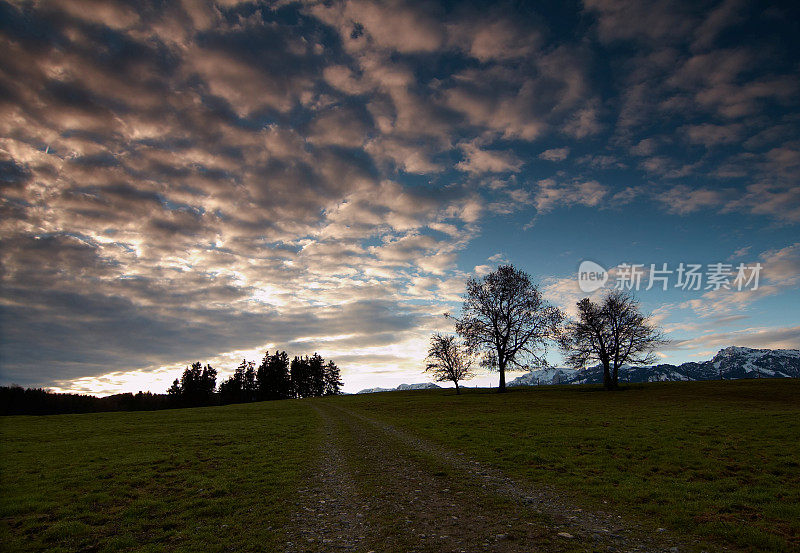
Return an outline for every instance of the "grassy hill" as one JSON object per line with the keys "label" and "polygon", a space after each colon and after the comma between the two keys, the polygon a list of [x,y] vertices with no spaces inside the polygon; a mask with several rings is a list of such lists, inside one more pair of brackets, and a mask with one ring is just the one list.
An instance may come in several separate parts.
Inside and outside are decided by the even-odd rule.
{"label": "grassy hill", "polygon": [[[459,397],[449,390],[413,391],[178,410],[4,418],[0,420],[1,548],[11,551],[282,551],[287,535],[298,523],[296,499],[314,478],[326,433],[321,407],[374,420],[472,458],[522,480],[554,489],[578,508],[615,511],[637,520],[654,532],[661,527],[677,536],[686,536],[694,548],[764,551],[793,551],[800,546],[800,381],[749,381],[641,384],[611,395],[591,387],[548,387],[512,390],[502,395],[485,390],[467,390]],[[392,487],[392,473],[387,470],[372,483],[357,477],[353,484],[368,495],[375,485]],[[573,550],[576,546],[547,541],[544,550]],[[387,523],[376,513],[365,513],[378,525]],[[358,455],[352,452],[347,462],[358,469]]]}

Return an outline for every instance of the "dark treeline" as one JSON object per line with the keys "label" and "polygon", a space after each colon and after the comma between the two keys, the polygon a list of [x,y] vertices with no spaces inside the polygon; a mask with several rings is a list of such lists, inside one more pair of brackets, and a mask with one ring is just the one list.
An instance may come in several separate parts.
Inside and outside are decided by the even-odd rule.
{"label": "dark treeline", "polygon": [[314,397],[339,394],[341,385],[340,371],[333,361],[326,361],[316,353],[311,356],[295,357],[290,361],[287,352],[276,352],[272,355],[266,354],[260,365],[244,360],[231,377],[221,382],[217,390],[217,371],[209,365],[204,366],[198,362],[185,369],[180,379],[176,379],[166,394],[154,394],[150,392],[125,393],[104,397],[67,393],[55,393],[42,389],[25,389],[17,385],[0,387],[0,415],[38,415],[119,411],[150,410],[283,399]]}
{"label": "dark treeline", "polygon": [[156,410],[176,407],[174,401],[166,394],[154,394],[150,392],[127,393],[117,394],[105,397],[98,397],[89,395],[66,393],[54,393],[40,388],[32,389],[25,389],[19,386],[2,386],[0,390],[0,415],[38,415],[118,411]]}
{"label": "dark treeline", "polygon": [[168,395],[181,405],[192,406],[212,404],[216,400],[223,404],[282,399],[315,397],[339,394],[342,383],[340,379],[340,371],[333,361],[326,362],[317,352],[311,356],[295,357],[290,361],[287,353],[277,351],[273,354],[267,353],[257,368],[254,362],[245,360],[238,366],[233,375],[219,385],[218,394],[214,394],[217,373],[214,368],[196,363],[185,370],[181,378],[175,380],[168,391]]}
{"label": "dark treeline", "polygon": [[217,371],[209,365],[203,366],[199,361],[186,368],[180,379],[176,379],[168,390],[168,395],[176,406],[194,406],[209,405],[217,403],[215,394]]}

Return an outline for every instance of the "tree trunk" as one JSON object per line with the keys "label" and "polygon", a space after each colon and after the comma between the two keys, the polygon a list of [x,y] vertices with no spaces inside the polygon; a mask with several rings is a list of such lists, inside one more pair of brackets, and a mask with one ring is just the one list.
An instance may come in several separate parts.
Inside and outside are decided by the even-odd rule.
{"label": "tree trunk", "polygon": [[604,361],[603,365],[604,375],[604,388],[607,390],[612,390],[616,389],[616,383],[615,379],[612,379],[610,367],[610,363],[605,363]]}
{"label": "tree trunk", "polygon": [[505,372],[505,362],[500,362],[498,368],[499,368],[500,378],[498,392],[502,393],[506,391]]}
{"label": "tree trunk", "polygon": [[458,381],[455,381],[455,386],[457,395],[460,394],[460,390],[459,388]]}

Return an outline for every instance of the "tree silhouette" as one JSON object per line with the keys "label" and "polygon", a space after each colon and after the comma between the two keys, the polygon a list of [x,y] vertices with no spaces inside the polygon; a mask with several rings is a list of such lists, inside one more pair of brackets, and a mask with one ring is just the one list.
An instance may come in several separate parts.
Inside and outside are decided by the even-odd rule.
{"label": "tree silhouette", "polygon": [[233,375],[219,385],[219,392],[222,403],[234,403],[247,401],[246,396],[244,392],[245,388],[245,371],[248,366],[248,362],[243,359],[241,364],[235,370]]}
{"label": "tree silhouette", "polygon": [[304,398],[313,396],[313,390],[311,368],[308,356],[302,357],[295,356],[292,360],[290,366],[290,380],[292,384],[293,397]]}
{"label": "tree silhouette", "polygon": [[176,402],[180,401],[181,392],[182,392],[180,383],[179,379],[174,379],[172,386],[168,389],[167,393],[170,398]]}
{"label": "tree silhouette", "polygon": [[274,355],[270,355],[267,353],[258,368],[256,374],[256,384],[258,392],[258,398],[264,400],[286,399],[292,397],[291,386],[289,371],[289,359],[286,352],[280,352],[276,351]]}
{"label": "tree silhouette", "polygon": [[216,386],[216,381],[217,371],[208,364],[204,368],[200,362],[196,362],[186,369],[181,378],[179,386],[181,403],[192,406],[211,404]]}
{"label": "tree silhouette", "polygon": [[445,336],[436,332],[432,337],[427,359],[426,371],[432,372],[435,380],[439,382],[450,381],[454,382],[457,394],[460,394],[459,381],[468,379],[473,377],[472,368],[472,358],[468,351],[457,342],[455,336]]}
{"label": "tree silhouette", "polygon": [[252,402],[256,400],[258,395],[258,389],[256,381],[256,371],[254,362],[242,360],[243,361],[239,368],[242,370],[242,401]]}
{"label": "tree silhouette", "polygon": [[583,369],[590,360],[594,360],[602,364],[604,372],[604,387],[608,390],[618,389],[618,370],[624,363],[650,364],[657,360],[652,351],[666,342],[662,334],[639,309],[639,303],[630,295],[621,291],[613,291],[605,296],[601,303],[593,303],[588,297],[577,302],[578,312],[578,320],[567,323],[559,342],[570,366]]}
{"label": "tree silhouette", "polygon": [[172,408],[178,405],[176,397],[168,394],[154,394],[149,392],[127,393],[115,394],[103,397],[97,397],[89,395],[66,393],[55,393],[40,388],[30,389],[24,389],[18,385],[0,386],[0,415],[42,415],[68,413],[82,413],[106,411],[118,411],[151,410]]}
{"label": "tree silhouette", "polygon": [[324,395],[325,391],[324,359],[319,354],[315,352],[308,360],[309,381],[310,395],[316,397]]}
{"label": "tree silhouette", "polygon": [[492,370],[498,370],[500,374],[499,392],[506,391],[505,372],[508,368],[547,365],[544,352],[547,342],[556,338],[563,316],[559,310],[544,300],[537,286],[532,283],[529,275],[511,265],[504,265],[480,279],[469,278],[460,318],[455,318],[455,330],[463,339],[470,353],[483,353],[481,364]]}
{"label": "tree silhouette", "polygon": [[219,384],[218,396],[214,394],[217,371],[208,365],[204,368],[200,362],[194,363],[183,372],[180,380],[176,379],[164,398],[171,400],[172,405],[187,406],[204,405],[212,403],[217,396],[222,404],[256,401],[312,397],[339,394],[342,384],[339,369],[332,360],[327,362],[318,354],[301,357],[297,356],[290,362],[286,352],[275,351],[272,355],[267,352],[257,368],[253,362],[243,359],[232,375]]}
{"label": "tree silhouette", "polygon": [[329,361],[324,368],[324,395],[337,395],[341,393],[340,388],[343,384],[340,375],[340,370],[333,361]]}
{"label": "tree silhouette", "polygon": [[139,391],[135,394],[128,392],[99,398],[94,396],[68,393],[56,393],[41,389],[25,389],[17,385],[0,386],[0,415],[28,414],[33,415],[111,411],[149,410],[291,398],[340,394],[342,383],[339,369],[333,361],[326,361],[316,352],[312,357],[296,357],[294,365],[294,384],[300,392],[294,393],[289,357],[286,352],[276,352],[271,356],[268,352],[257,369],[254,363],[243,359],[232,375],[220,383],[216,392],[217,371],[209,365],[203,366],[201,362],[197,362],[186,368],[179,378],[175,379],[165,395]]}

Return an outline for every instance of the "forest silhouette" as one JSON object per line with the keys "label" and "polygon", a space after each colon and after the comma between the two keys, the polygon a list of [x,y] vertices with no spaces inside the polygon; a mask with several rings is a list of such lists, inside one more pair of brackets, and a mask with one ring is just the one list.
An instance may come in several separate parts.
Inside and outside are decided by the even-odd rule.
{"label": "forest silhouette", "polygon": [[327,361],[315,352],[312,356],[296,356],[290,360],[288,353],[275,351],[274,355],[267,353],[257,367],[253,361],[243,360],[231,376],[217,385],[217,370],[210,365],[197,362],[186,368],[165,394],[146,392],[116,394],[105,397],[68,393],[56,393],[40,388],[23,388],[16,385],[0,387],[0,415],[38,415],[117,411],[153,410],[311,397],[340,394],[342,385],[340,369],[332,360]]}

